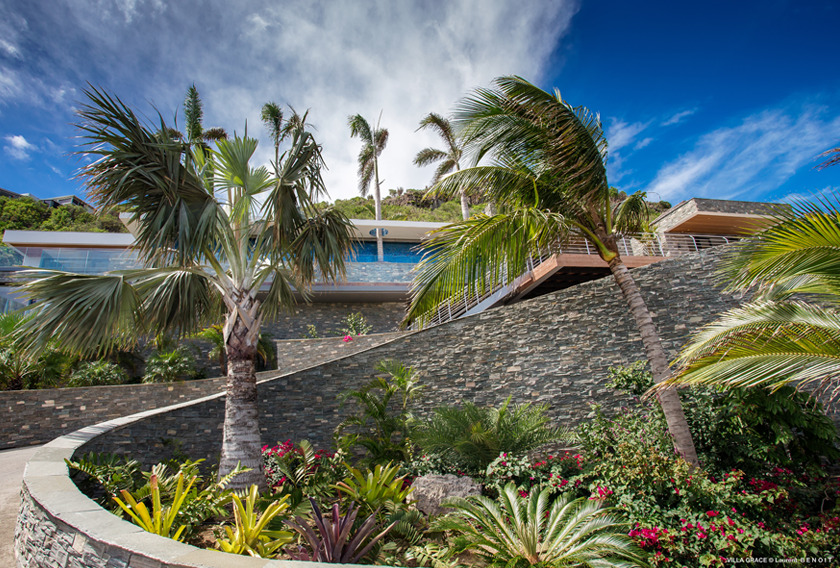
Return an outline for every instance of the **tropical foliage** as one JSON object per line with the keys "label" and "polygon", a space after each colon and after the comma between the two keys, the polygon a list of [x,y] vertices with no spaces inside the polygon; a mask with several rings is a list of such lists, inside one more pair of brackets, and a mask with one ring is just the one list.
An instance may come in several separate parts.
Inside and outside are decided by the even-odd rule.
{"label": "tropical foliage", "polygon": [[152,508],[150,512],[145,504],[137,501],[133,495],[127,490],[120,490],[122,498],[114,497],[115,502],[138,526],[151,533],[181,541],[181,536],[186,528],[183,524],[173,532],[175,521],[191,487],[197,478],[193,476],[184,486],[184,476],[181,472],[178,478],[176,490],[170,505],[166,506],[162,505],[158,477],[153,474],[150,479],[150,491]]}
{"label": "tropical foliage", "polygon": [[511,406],[509,397],[499,408],[480,407],[470,402],[464,402],[461,407],[438,407],[429,420],[417,424],[412,430],[412,439],[427,453],[436,453],[470,473],[483,473],[491,462],[504,452],[525,452],[549,443],[569,439],[569,433],[550,425],[546,412],[548,405],[533,406],[529,403]]}
{"label": "tropical foliage", "polygon": [[531,566],[559,567],[563,566],[600,567],[646,566],[645,555],[627,535],[627,526],[616,509],[604,507],[602,503],[582,498],[574,500],[564,497],[557,499],[551,505],[548,491],[532,492],[530,496],[521,497],[513,484],[508,484],[502,491],[498,502],[486,497],[474,497],[450,500],[449,504],[456,509],[455,515],[446,517],[436,522],[436,528],[455,531],[466,539],[466,549],[472,550],[488,567],[523,568]]}
{"label": "tropical foliage", "polygon": [[407,461],[411,454],[411,442],[408,434],[411,421],[413,417],[409,405],[422,391],[425,387],[419,383],[418,375],[415,370],[397,361],[391,360],[382,360],[376,365],[375,370],[380,374],[359,389],[344,392],[340,398],[342,405],[352,401],[356,410],[336,427],[335,434],[338,445],[348,453],[354,447],[363,448],[366,452],[366,460],[373,464],[382,464],[394,461]]}
{"label": "tropical foliage", "polygon": [[82,362],[72,373],[67,381],[67,387],[78,387],[123,384],[128,382],[128,377],[124,370],[119,366],[108,361],[101,360],[90,362]]}
{"label": "tropical foliage", "polygon": [[[313,206],[326,193],[320,173],[323,164],[320,147],[308,130],[294,128],[288,149],[272,164],[274,172],[249,165],[258,141],[245,135],[216,141],[217,151],[197,139],[191,125],[185,142],[161,119],[156,129],[149,126],[117,98],[92,87],[78,111],[86,144],[80,152],[99,157],[81,170],[91,196],[105,211],[126,210],[138,228],[135,248],[147,268],[92,276],[40,270],[23,290],[34,303],[35,316],[22,327],[21,336],[30,348],[41,349],[54,339],[65,349],[84,354],[101,354],[135,344],[142,335],[190,336],[210,323],[223,319],[229,382],[220,474],[227,474],[240,462],[252,471],[233,480],[239,488],[266,483],[262,475],[254,363],[261,323],[294,304],[293,289],[305,295],[313,279],[335,280],[344,274],[344,260],[353,245],[350,223],[341,213]],[[256,297],[264,283],[268,288],[265,297]]]}
{"label": "tropical foliage", "polygon": [[373,536],[377,528],[375,516],[371,514],[353,531],[358,511],[351,502],[346,513],[341,516],[338,504],[333,505],[330,517],[324,517],[319,506],[314,500],[311,500],[315,530],[302,517],[295,517],[294,521],[287,521],[288,526],[300,534],[309,546],[309,550],[300,549],[298,553],[291,555],[293,559],[316,562],[351,564],[359,563],[388,532],[391,526]]}
{"label": "tropical foliage", "polygon": [[727,291],[753,292],[752,302],[728,311],[695,334],[679,355],[679,373],[669,383],[684,385],[721,385],[727,387],[764,387],[775,391],[789,384],[799,388],[814,388],[833,396],[839,392],[840,316],[836,310],[840,300],[840,209],[836,195],[811,202],[798,202],[789,208],[776,208],[774,215],[775,224],[730,247],[719,266],[720,275],[727,281]]}
{"label": "tropical foliage", "polygon": [[[454,171],[459,171],[463,150],[449,120],[436,113],[430,113],[421,120],[418,130],[432,129],[442,140],[446,146],[445,150],[430,147],[419,151],[414,160],[414,164],[421,167],[440,162],[433,175],[432,185],[437,184],[442,177]],[[467,220],[470,216],[469,201],[466,188],[462,187],[460,191],[460,201],[463,220]]]}
{"label": "tropical foliage", "polygon": [[[518,77],[497,78],[492,89],[477,89],[461,101],[454,114],[453,126],[462,141],[464,152],[473,156],[475,165],[448,175],[429,190],[431,195],[449,197],[480,188],[499,212],[494,215],[477,215],[434,232],[422,246],[425,253],[411,286],[411,304],[404,322],[425,325],[444,301],[457,301],[468,295],[482,296],[501,286],[508,286],[529,270],[530,258],[550,251],[574,238],[586,239],[608,265],[630,309],[640,333],[655,381],[659,383],[670,376],[667,358],[642,295],[619,254],[617,239],[623,234],[646,230],[650,211],[643,192],[637,192],[622,201],[615,201],[606,175],[607,143],[599,117],[583,107],[572,107],[558,92],[548,93]],[[676,389],[666,388],[656,394],[665,411],[677,450],[695,465],[698,461]],[[490,162],[480,166],[483,158]]]}
{"label": "tropical foliage", "polygon": [[243,503],[239,496],[232,494],[234,509],[234,527],[225,526],[226,536],[217,540],[217,544],[222,551],[234,554],[248,555],[260,558],[269,558],[275,556],[280,548],[293,540],[293,534],[287,531],[276,531],[268,528],[269,523],[277,517],[283,515],[289,507],[286,496],[268,505],[262,513],[255,509],[255,504],[258,498],[258,489],[256,485],[251,485]]}

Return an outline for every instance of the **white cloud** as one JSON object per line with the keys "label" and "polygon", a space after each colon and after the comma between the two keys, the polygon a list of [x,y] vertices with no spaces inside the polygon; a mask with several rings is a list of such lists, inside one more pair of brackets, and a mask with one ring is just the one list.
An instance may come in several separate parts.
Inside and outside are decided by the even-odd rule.
{"label": "white cloud", "polygon": [[4,146],[4,150],[15,159],[22,160],[26,160],[30,157],[29,153],[37,150],[36,146],[30,143],[21,135],[11,135],[4,137],[8,144],[9,145]]}
{"label": "white cloud", "polygon": [[613,118],[610,125],[606,130],[606,135],[610,152],[616,152],[620,149],[632,143],[640,133],[646,129],[649,123],[640,123],[642,122],[629,123]]}
{"label": "white cloud", "polygon": [[646,190],[651,193],[656,193],[666,200],[714,195],[719,198],[734,198],[740,196],[749,200],[759,200],[762,195],[779,187],[802,167],[812,165],[815,157],[840,128],[840,117],[826,117],[824,108],[810,105],[795,107],[776,108],[748,116],[737,126],[721,128],[704,135],[697,142],[694,149],[661,168]]}
{"label": "white cloud", "polygon": [[634,146],[634,150],[638,150],[643,148],[649,145],[654,140],[652,137],[648,137],[641,140]]}
{"label": "white cloud", "polygon": [[689,110],[681,111],[676,113],[666,120],[661,123],[661,126],[667,126],[677,124],[681,122],[685,119],[697,112],[698,108],[688,109]]}

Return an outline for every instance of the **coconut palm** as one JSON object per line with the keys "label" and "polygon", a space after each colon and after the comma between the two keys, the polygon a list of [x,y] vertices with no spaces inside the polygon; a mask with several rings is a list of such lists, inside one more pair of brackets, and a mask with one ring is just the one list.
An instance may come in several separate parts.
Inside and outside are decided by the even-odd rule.
{"label": "coconut palm", "polygon": [[[363,145],[358,157],[359,190],[362,197],[367,197],[372,180],[374,184],[375,220],[382,220],[382,213],[378,158],[386,147],[389,135],[388,130],[380,127],[381,113],[374,129],[360,114],[348,117],[348,122],[351,132],[351,138],[358,136],[362,141]],[[376,232],[378,261],[384,261],[383,235],[381,228],[377,227]]]}
{"label": "coconut palm", "polygon": [[[460,171],[460,160],[462,156],[462,150],[449,120],[435,113],[430,113],[421,120],[418,130],[430,128],[437,133],[446,145],[447,149],[443,150],[429,147],[421,150],[414,159],[415,166],[425,166],[436,162],[440,162],[434,174],[432,181],[433,185],[439,182],[442,177],[454,171]],[[460,194],[461,207],[463,219],[466,220],[470,218],[469,203],[466,188],[462,188]]]}
{"label": "coconut palm", "polygon": [[447,502],[456,512],[436,521],[434,530],[454,530],[466,540],[468,548],[485,561],[488,566],[502,568],[526,568],[532,566],[559,567],[620,567],[647,566],[644,552],[635,545],[627,535],[627,525],[621,521],[615,509],[602,507],[600,502],[581,498],[573,501],[567,496],[562,497],[549,506],[549,488],[521,498],[512,482],[502,490],[498,503],[486,497],[455,498]]}
{"label": "coconut palm", "polygon": [[[443,301],[463,297],[467,292],[483,295],[500,284],[511,284],[528,269],[528,258],[570,238],[586,238],[609,267],[637,325],[656,384],[670,377],[668,362],[650,313],[620,254],[615,240],[622,234],[646,229],[649,211],[642,191],[614,205],[606,173],[607,143],[599,118],[584,107],[571,107],[557,92],[549,94],[519,77],[496,78],[493,89],[478,89],[460,103],[454,116],[454,126],[460,131],[464,146],[478,160],[489,156],[491,163],[457,171],[442,179],[429,191],[432,195],[452,197],[466,188],[482,187],[500,213],[476,216],[437,231],[423,245],[426,255],[419,265],[411,289],[412,300],[404,323],[415,320],[422,324]],[[688,462],[697,465],[695,449],[678,394],[673,388],[657,393],[677,450]]]}
{"label": "coconut palm", "polygon": [[263,105],[261,112],[261,119],[265,126],[274,145],[275,153],[275,162],[279,161],[279,150],[281,143],[291,136],[295,129],[305,129],[307,125],[306,120],[308,116],[308,109],[303,115],[299,115],[292,106],[290,109],[292,113],[288,120],[284,120],[283,111],[277,103],[273,102],[268,102]]}
{"label": "coconut palm", "polygon": [[835,395],[840,391],[840,266],[840,202],[837,195],[812,202],[797,202],[790,208],[775,208],[775,224],[732,246],[719,265],[720,275],[728,281],[727,290],[735,292],[755,292],[750,302],[727,312],[695,334],[681,352],[679,373],[668,383],[683,385],[722,385],[728,387],[764,387],[775,390],[789,384],[801,388],[811,385]]}
{"label": "coconut palm", "polygon": [[346,216],[332,209],[317,210],[313,204],[325,191],[321,176],[321,150],[309,131],[296,129],[273,174],[264,167],[254,168],[248,164],[257,147],[257,140],[245,136],[217,142],[218,152],[194,145],[190,160],[185,160],[183,143],[162,139],[157,133],[168,128],[161,118],[160,129],[149,129],[120,99],[95,88],[85,92],[89,100],[78,111],[86,143],[80,151],[100,157],[81,170],[91,196],[104,211],[120,208],[130,214],[130,222],[136,225],[135,248],[147,268],[94,275],[82,275],[42,270],[24,289],[37,315],[24,325],[21,335],[30,348],[40,348],[54,338],[61,346],[78,353],[99,354],[135,344],[141,336],[157,336],[165,332],[183,338],[222,318],[227,364],[227,390],[223,439],[219,472],[223,477],[239,463],[252,470],[235,478],[237,490],[255,484],[266,487],[262,473],[254,361],[261,324],[295,303],[293,290],[305,294],[316,276],[333,281],[345,273],[344,259],[352,244],[352,227]]}

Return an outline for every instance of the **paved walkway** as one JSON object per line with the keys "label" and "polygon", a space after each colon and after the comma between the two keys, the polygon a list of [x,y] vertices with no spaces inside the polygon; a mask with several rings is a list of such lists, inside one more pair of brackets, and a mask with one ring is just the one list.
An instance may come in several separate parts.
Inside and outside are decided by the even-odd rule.
{"label": "paved walkway", "polygon": [[13,547],[14,535],[18,511],[20,504],[20,491],[25,465],[40,446],[31,446],[29,447],[0,451],[0,501],[0,566],[7,567],[15,566]]}

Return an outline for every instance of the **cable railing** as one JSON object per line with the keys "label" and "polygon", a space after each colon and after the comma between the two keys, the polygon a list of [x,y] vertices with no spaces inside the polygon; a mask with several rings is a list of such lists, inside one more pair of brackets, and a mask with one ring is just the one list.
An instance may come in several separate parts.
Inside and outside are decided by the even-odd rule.
{"label": "cable railing", "polygon": [[[484,303],[485,309],[514,294],[540,264],[557,254],[574,255],[598,255],[596,247],[583,237],[573,237],[562,244],[558,242],[547,249],[541,249],[534,254],[529,255],[526,272],[511,284],[506,284],[498,282],[489,287],[481,295],[469,287],[465,293],[454,301],[448,299],[419,317],[417,321],[411,323],[409,329],[415,330],[442,324],[472,313],[478,313],[484,309],[476,309]],[[742,238],[735,236],[680,234],[635,233],[620,236],[615,240],[619,253],[625,257],[673,257],[735,242]]]}

